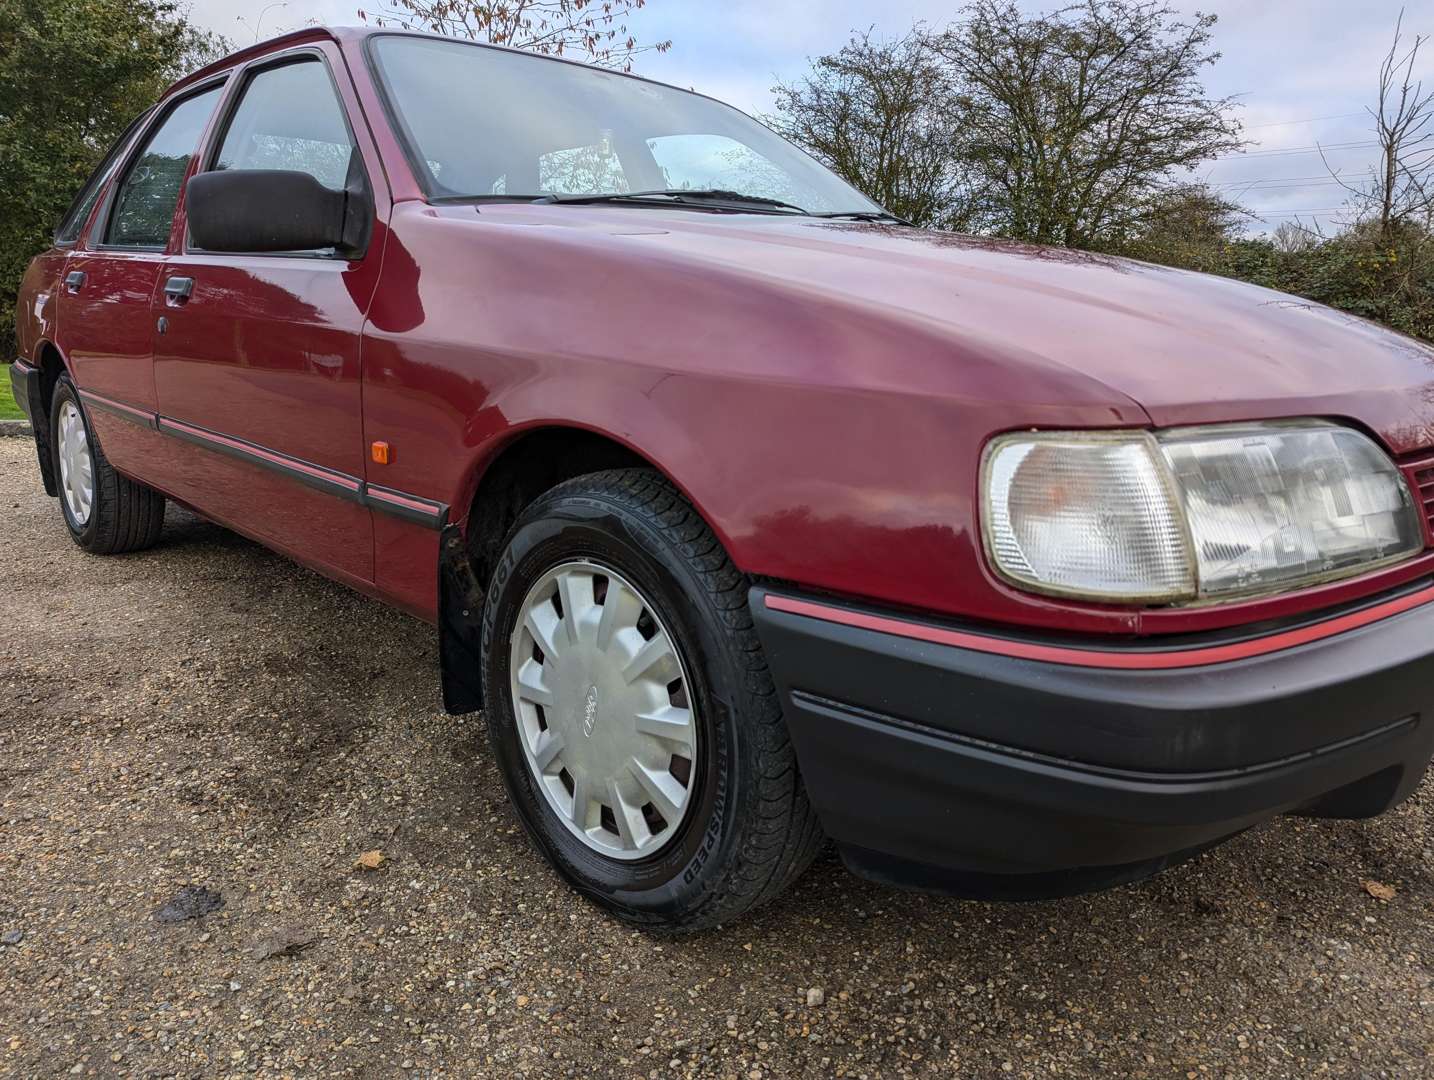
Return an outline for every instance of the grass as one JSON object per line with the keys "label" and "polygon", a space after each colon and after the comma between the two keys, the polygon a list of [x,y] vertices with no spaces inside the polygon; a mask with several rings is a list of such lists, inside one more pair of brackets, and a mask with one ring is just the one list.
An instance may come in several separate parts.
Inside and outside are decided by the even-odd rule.
{"label": "grass", "polygon": [[25,415],[13,398],[11,381],[8,370],[0,369],[0,420],[25,420]]}

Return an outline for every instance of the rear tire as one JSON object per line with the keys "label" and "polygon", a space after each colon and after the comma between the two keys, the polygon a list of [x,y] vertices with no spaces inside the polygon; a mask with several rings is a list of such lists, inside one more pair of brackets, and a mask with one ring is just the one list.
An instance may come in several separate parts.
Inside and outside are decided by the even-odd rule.
{"label": "rear tire", "polygon": [[[696,931],[729,921],[777,896],[808,867],[824,839],[804,790],[773,683],[747,607],[748,582],[691,505],[659,473],[626,468],[579,477],[540,496],[515,524],[489,587],[484,610],[482,643],[486,717],[495,756],[520,820],[551,863],[577,889],[626,922],[665,930]],[[647,676],[635,657],[661,635],[674,647],[648,690],[669,722],[653,745],[631,734],[631,688]],[[623,617],[612,603],[612,623],[626,627],[609,671],[600,650],[612,596],[622,597]],[[530,662],[526,682],[542,681],[541,693],[520,690],[515,673]],[[544,767],[541,748],[558,737],[564,749]],[[672,766],[654,779],[653,763],[673,747]],[[565,572],[583,580],[562,593]],[[563,595],[574,625],[569,638],[563,608]],[[541,712],[532,704],[534,695],[550,699]],[[684,715],[685,732],[670,725],[675,715]],[[578,790],[611,793],[581,800]],[[534,645],[548,639],[553,655]],[[653,795],[637,814],[645,789]]]}
{"label": "rear tire", "polygon": [[53,393],[50,410],[50,442],[62,515],[72,538],[83,549],[93,554],[116,554],[140,550],[156,543],[162,530],[166,501],[163,495],[114,471],[101,449],[70,378],[60,376]]}

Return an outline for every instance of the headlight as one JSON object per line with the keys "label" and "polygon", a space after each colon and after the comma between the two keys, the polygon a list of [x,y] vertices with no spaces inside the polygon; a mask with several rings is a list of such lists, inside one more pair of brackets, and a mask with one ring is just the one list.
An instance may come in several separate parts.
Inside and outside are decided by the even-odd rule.
{"label": "headlight", "polygon": [[1387,455],[1362,433],[1325,422],[1300,421],[1174,429],[1162,432],[1033,433],[1002,436],[988,446],[983,467],[983,516],[987,554],[1000,575],[1029,590],[1106,601],[1166,603],[1284,589],[1348,575],[1417,552],[1423,545],[1422,527],[1405,481]]}

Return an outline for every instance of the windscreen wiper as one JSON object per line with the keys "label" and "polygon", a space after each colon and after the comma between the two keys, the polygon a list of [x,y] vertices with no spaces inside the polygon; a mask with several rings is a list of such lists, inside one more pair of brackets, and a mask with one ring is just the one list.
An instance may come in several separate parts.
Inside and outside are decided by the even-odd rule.
{"label": "windscreen wiper", "polygon": [[722,189],[663,189],[658,190],[617,193],[575,194],[551,194],[533,199],[536,203],[567,204],[587,204],[607,202],[628,202],[641,203],[651,200],[657,205],[677,205],[690,204],[708,208],[725,204],[741,208],[752,207],[764,208],[770,211],[790,211],[805,215],[810,213],[800,206],[779,200]]}
{"label": "windscreen wiper", "polygon": [[811,213],[813,217],[838,220],[849,220],[862,222],[893,223],[911,227],[917,227],[910,221],[885,211],[870,211],[856,210],[854,211],[843,211]]}

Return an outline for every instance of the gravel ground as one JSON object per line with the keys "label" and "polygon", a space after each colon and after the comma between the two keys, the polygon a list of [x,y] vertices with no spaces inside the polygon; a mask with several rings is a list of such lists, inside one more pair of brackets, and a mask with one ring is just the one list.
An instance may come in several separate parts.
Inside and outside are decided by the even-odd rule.
{"label": "gravel ground", "polygon": [[[29,441],[0,438],[0,508],[6,552],[0,564],[0,967],[0,1071],[15,1076],[361,1075],[711,1077],[886,1076],[1434,1076],[1434,787],[1373,823],[1278,821],[1152,881],[1095,896],[1029,905],[977,904],[892,891],[851,878],[829,854],[783,899],[737,925],[692,939],[661,939],[626,929],[568,891],[532,850],[509,811],[477,718],[448,718],[439,708],[433,631],[173,507],[161,546],[133,557],[88,558],[67,540],[56,505],[42,494]],[[201,918],[165,924],[155,914],[187,884],[218,892],[224,906]],[[355,865],[368,852],[383,853],[376,870]]]}

